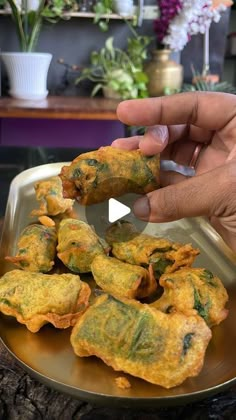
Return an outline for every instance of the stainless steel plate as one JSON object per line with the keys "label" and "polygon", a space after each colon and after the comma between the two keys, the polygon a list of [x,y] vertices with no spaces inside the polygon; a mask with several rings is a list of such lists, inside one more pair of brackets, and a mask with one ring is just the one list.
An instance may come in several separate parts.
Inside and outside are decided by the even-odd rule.
{"label": "stainless steel plate", "polygon": [[[148,224],[145,230],[153,235],[164,236],[175,241],[190,242],[202,251],[196,261],[195,266],[207,268],[220,277],[227,288],[230,296],[229,305],[229,316],[223,323],[213,329],[213,337],[207,349],[204,366],[199,376],[187,380],[180,386],[167,390],[125,374],[131,384],[131,389],[121,390],[116,386],[115,378],[121,374],[114,371],[96,358],[79,358],[74,355],[69,339],[71,330],[57,330],[49,325],[44,326],[37,334],[30,333],[23,325],[19,324],[11,317],[0,315],[0,335],[5,346],[11,353],[30,373],[41,381],[52,387],[76,397],[105,405],[133,406],[148,407],[173,405],[201,398],[219,391],[233,384],[236,380],[236,329],[235,325],[236,313],[236,256],[226,247],[221,239],[203,217],[193,219],[183,219],[179,221],[165,224]],[[58,174],[63,163],[55,163],[36,167],[23,172],[15,178],[11,184],[4,225],[0,253],[0,275],[13,267],[4,262],[4,256],[12,254],[15,250],[17,239],[21,230],[33,220],[29,216],[30,211],[38,206],[35,199],[33,186],[35,182]],[[77,206],[80,217],[85,218],[84,208]]]}

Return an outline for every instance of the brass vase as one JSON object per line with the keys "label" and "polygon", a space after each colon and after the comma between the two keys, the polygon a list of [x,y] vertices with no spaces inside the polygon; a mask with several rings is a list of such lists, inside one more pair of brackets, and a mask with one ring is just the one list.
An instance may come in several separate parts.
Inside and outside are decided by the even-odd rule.
{"label": "brass vase", "polygon": [[148,86],[148,91],[150,96],[161,96],[167,93],[173,93],[181,88],[183,80],[183,66],[172,60],[170,58],[171,51],[168,49],[164,49],[160,50],[155,50],[152,52],[153,58],[145,65],[145,71],[149,79]]}

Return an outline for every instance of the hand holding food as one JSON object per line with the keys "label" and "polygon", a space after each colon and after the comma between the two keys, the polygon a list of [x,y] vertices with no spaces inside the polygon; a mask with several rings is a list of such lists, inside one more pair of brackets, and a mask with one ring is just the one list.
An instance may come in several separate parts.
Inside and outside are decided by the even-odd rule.
{"label": "hand holding food", "polygon": [[117,197],[127,193],[145,194],[158,188],[160,184],[159,177],[159,170],[160,164],[158,155],[147,157],[137,150],[128,152],[107,146],[94,151],[85,153],[80,155],[68,166],[63,167],[60,174],[63,186],[64,196],[73,199],[75,198],[80,204],[87,205],[98,203],[103,201],[112,197]]}
{"label": "hand holding food", "polygon": [[125,124],[133,126],[146,126],[147,130],[143,136],[115,140],[112,146],[129,151],[139,149],[144,155],[151,156],[157,153],[161,153],[161,159],[171,159],[182,165],[193,166],[197,175],[189,179],[174,172],[161,173],[161,188],[138,200],[134,206],[134,213],[139,219],[160,223],[173,221],[188,217],[206,216],[212,225],[232,250],[236,253],[236,190],[235,186],[236,172],[236,151],[235,134],[236,126],[235,117],[236,95],[219,92],[188,92],[161,97],[124,101],[118,105],[117,112],[118,118]]}

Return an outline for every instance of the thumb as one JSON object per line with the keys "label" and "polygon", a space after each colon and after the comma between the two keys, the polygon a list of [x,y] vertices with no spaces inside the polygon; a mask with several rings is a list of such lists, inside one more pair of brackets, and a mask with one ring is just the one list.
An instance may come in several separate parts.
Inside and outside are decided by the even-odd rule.
{"label": "thumb", "polygon": [[177,220],[186,217],[204,216],[213,217],[229,217],[233,216],[236,225],[236,169],[235,160],[230,162],[209,172],[185,180],[176,184],[165,187],[148,194],[135,202],[134,209],[134,214],[140,219],[152,222],[167,222]]}

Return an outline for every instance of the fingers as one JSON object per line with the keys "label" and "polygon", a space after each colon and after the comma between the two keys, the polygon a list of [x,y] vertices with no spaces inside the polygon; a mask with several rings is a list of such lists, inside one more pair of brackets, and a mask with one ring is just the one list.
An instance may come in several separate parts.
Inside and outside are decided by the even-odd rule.
{"label": "fingers", "polygon": [[115,147],[127,150],[133,150],[139,148],[144,155],[148,155],[150,156],[161,152],[166,146],[168,144],[169,136],[168,128],[165,126],[154,126],[148,128],[146,132],[143,136],[134,136],[130,138],[126,139],[125,138],[117,139],[111,143],[113,147]]}
{"label": "fingers", "polygon": [[236,160],[236,144],[232,149],[226,161],[227,162],[231,160]]}
{"label": "fingers", "polygon": [[[151,155],[165,151],[163,158],[166,159],[172,159],[182,164],[186,164],[191,156],[193,150],[197,143],[210,143],[212,132],[194,126],[188,127],[186,125],[166,126],[158,125],[160,126],[154,126],[148,127],[144,135],[129,137],[131,138],[119,138],[113,141],[111,145],[114,147],[120,148],[126,150],[132,150],[140,148],[144,155]],[[168,149],[166,149],[167,144],[171,144],[179,141],[177,149],[171,149],[171,157]]]}
{"label": "fingers", "polygon": [[211,130],[218,130],[225,126],[236,114],[236,96],[232,94],[227,94],[219,92],[189,92],[162,97],[123,101],[118,105],[117,112],[118,118],[124,123],[128,125],[145,126],[162,125],[185,124],[191,124]]}
{"label": "fingers", "polygon": [[135,137],[125,138],[119,138],[113,141],[111,145],[116,148],[120,148],[126,150],[134,150],[139,148],[140,138],[141,140],[142,136],[133,136]]}
{"label": "fingers", "polygon": [[224,217],[224,213],[228,216],[232,214],[236,215],[236,168],[233,161],[228,164],[206,173],[183,181],[177,184],[168,186],[151,193],[137,201],[134,206],[134,212],[137,217],[143,220],[154,222],[167,222],[180,219],[186,217],[204,216],[213,217]]}
{"label": "fingers", "polygon": [[169,132],[167,127],[165,126],[159,126],[161,125],[157,126],[149,127],[143,137],[140,139],[139,146],[140,149],[144,155],[149,155],[149,156],[162,152],[168,143],[169,139]]}

